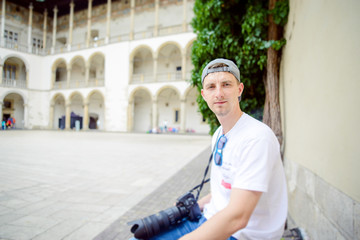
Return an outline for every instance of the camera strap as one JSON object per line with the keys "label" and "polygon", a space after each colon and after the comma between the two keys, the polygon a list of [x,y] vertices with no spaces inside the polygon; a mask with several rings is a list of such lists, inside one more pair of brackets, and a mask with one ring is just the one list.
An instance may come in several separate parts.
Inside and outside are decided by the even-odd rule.
{"label": "camera strap", "polygon": [[[208,164],[205,170],[203,178],[200,184],[196,186],[188,192],[191,192],[197,189],[198,189],[197,194],[195,199],[196,199],[197,202],[199,197],[199,196],[204,184],[210,181],[210,178],[206,179],[207,174],[210,166],[210,162],[211,163],[214,152],[215,146],[213,146],[212,152],[210,156]],[[219,135],[222,130],[223,129],[219,130],[219,132],[217,136],[217,140],[219,137]]]}
{"label": "camera strap", "polygon": [[205,170],[203,178],[200,184],[196,186],[192,189],[189,191],[191,192],[197,189],[197,194],[195,200],[196,198],[196,202],[198,200],[199,196],[204,184],[210,181],[210,178],[206,179],[207,174],[210,166],[211,160],[212,162],[213,153],[212,153],[209,159],[208,165],[207,166]]}

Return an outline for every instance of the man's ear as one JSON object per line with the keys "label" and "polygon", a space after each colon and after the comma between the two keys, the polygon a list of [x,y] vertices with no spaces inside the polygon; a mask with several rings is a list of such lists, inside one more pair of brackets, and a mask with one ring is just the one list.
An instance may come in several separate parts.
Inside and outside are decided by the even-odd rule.
{"label": "man's ear", "polygon": [[201,89],[201,94],[204,100],[206,101],[204,94],[203,90],[204,91],[205,90]]}
{"label": "man's ear", "polygon": [[241,81],[241,83],[239,83],[239,93],[238,97],[240,97],[241,96],[244,89],[244,85]]}

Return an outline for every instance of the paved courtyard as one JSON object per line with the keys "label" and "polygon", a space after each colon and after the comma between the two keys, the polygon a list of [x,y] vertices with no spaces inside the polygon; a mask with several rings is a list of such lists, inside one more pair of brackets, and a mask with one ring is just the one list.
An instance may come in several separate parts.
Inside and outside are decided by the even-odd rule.
{"label": "paved courtyard", "polygon": [[[210,143],[210,136],[188,135],[161,135],[93,132],[45,131],[0,131],[0,240],[78,239],[85,240],[111,234],[115,235],[112,225],[152,193],[179,171],[201,155],[207,156]],[[203,167],[200,171],[202,175]]]}

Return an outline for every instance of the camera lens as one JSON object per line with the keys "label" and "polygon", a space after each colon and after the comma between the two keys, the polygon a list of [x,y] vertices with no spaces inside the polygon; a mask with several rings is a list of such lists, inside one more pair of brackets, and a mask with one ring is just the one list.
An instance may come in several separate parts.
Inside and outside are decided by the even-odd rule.
{"label": "camera lens", "polygon": [[186,218],[192,221],[197,221],[201,215],[200,209],[196,201],[191,193],[188,193],[178,199],[176,206],[166,209],[157,213],[144,218],[133,221],[128,223],[129,225],[133,225],[130,230],[134,234],[135,238],[140,239],[147,239],[152,237],[158,234],[162,231],[168,229],[184,220]]}
{"label": "camera lens", "polygon": [[186,208],[182,207],[178,208],[179,207],[174,207],[161,211],[158,213],[136,221],[131,223],[132,224],[131,231],[137,239],[145,239],[149,238],[158,234],[162,231],[169,228],[171,225],[175,225],[185,217],[187,216]]}

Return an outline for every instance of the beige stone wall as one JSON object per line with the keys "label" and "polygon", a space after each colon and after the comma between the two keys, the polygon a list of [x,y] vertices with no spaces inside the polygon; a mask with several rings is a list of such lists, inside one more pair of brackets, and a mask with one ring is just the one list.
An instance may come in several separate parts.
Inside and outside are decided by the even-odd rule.
{"label": "beige stone wall", "polygon": [[359,142],[360,126],[359,122],[360,116],[360,82],[359,78],[360,50],[359,44],[360,34],[360,19],[358,14],[360,10],[360,2],[356,0],[348,1],[333,0],[329,2],[319,1],[291,1],[291,7],[288,25],[286,31],[287,44],[284,51],[282,62],[281,87],[283,89],[282,104],[284,115],[284,128],[286,143],[284,156],[304,166],[321,177],[326,181],[360,202],[360,189],[357,185],[360,181],[360,151]]}
{"label": "beige stone wall", "polygon": [[[310,232],[320,232],[321,228],[305,222],[320,216],[328,221],[331,226],[339,230],[338,235],[348,239],[356,239],[359,235],[359,227],[360,175],[360,149],[359,145],[360,123],[360,93],[360,84],[358,71],[360,60],[360,49],[359,45],[360,33],[360,19],[358,14],[360,10],[360,2],[356,0],[306,1],[290,0],[290,12],[285,34],[288,43],[284,49],[281,65],[281,78],[280,82],[283,129],[285,138],[284,151],[285,164],[288,172],[290,202],[298,201],[296,205],[290,204],[290,213],[298,224],[308,226]],[[329,203],[326,207],[320,207],[319,198],[315,195],[326,188],[332,193],[320,195]],[[347,221],[340,221],[336,214],[330,214],[334,210],[339,213],[344,212],[353,214],[343,216]],[[349,211],[343,211],[345,204],[341,206],[341,198],[349,199]],[[308,214],[307,219],[299,217],[299,209],[307,210]],[[310,175],[322,184],[312,184],[306,181]],[[299,177],[299,173],[293,166],[308,174],[304,177]],[[346,225],[350,223],[351,229],[344,230]],[[299,200],[302,195],[303,201]]]}

